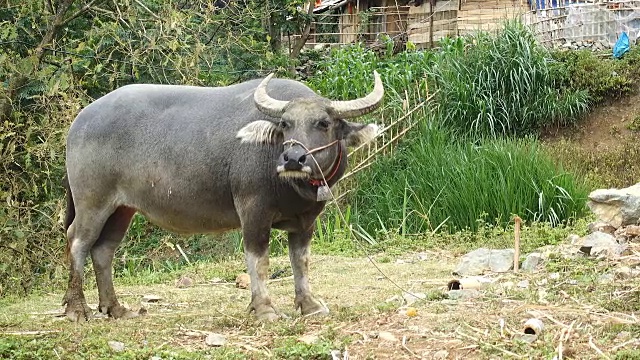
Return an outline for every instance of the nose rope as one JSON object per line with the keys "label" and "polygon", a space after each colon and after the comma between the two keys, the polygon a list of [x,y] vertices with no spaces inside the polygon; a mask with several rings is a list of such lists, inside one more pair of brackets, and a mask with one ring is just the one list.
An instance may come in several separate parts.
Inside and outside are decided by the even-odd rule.
{"label": "nose rope", "polygon": [[327,179],[324,174],[313,153],[327,148],[339,142],[339,140],[336,140],[328,144],[318,147],[314,148],[310,150],[301,142],[294,139],[289,139],[291,140],[284,141],[282,145],[289,145],[287,144],[297,145],[301,146],[306,152],[305,155],[309,155],[317,167],[320,171],[320,175],[322,176],[322,180],[314,179],[310,180],[311,185],[316,186],[321,186],[324,184],[328,184],[328,180],[332,179],[336,174],[342,159],[342,150],[343,149],[339,148],[339,153],[338,160],[332,172]]}
{"label": "nose rope", "polygon": [[283,141],[283,145],[290,145],[288,144],[296,145],[300,145],[307,153],[304,155],[310,155],[315,152],[325,149],[337,143],[340,140],[336,140],[326,145],[314,148],[315,149],[310,150],[301,142],[294,139],[291,139],[284,142]]}

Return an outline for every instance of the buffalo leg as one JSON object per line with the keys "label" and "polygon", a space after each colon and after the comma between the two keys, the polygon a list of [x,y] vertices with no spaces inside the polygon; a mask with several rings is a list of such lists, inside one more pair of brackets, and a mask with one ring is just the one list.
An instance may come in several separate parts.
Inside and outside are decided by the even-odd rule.
{"label": "buffalo leg", "polygon": [[125,235],[128,229],[135,211],[134,209],[125,207],[120,207],[111,215],[105,224],[99,238],[91,249],[91,256],[94,268],[99,295],[99,311],[112,317],[117,319],[122,318],[126,319],[136,317],[138,314],[127,309],[118,302],[115,293],[112,276],[112,265],[115,252]]}
{"label": "buffalo leg", "polygon": [[75,322],[87,320],[91,317],[92,313],[91,309],[87,306],[83,291],[84,272],[84,267],[87,256],[91,248],[98,238],[107,219],[113,211],[105,209],[84,209],[76,207],[76,215],[72,223],[67,230],[67,235],[70,246],[70,276],[67,290],[63,300],[62,305],[66,305],[65,314],[70,320]]}
{"label": "buffalo leg", "polygon": [[261,320],[273,321],[279,318],[276,310],[273,306],[266,286],[266,279],[268,274],[269,258],[269,249],[270,223],[263,226],[257,226],[257,222],[249,222],[249,226],[243,226],[243,240],[246,263],[251,282],[251,302],[249,306],[249,312],[254,311],[257,318]]}
{"label": "buffalo leg", "polygon": [[295,307],[301,309],[302,315],[309,315],[313,314],[326,315],[330,311],[316,299],[311,292],[308,275],[310,255],[310,244],[314,228],[312,225],[309,230],[302,232],[288,232],[289,255],[295,282]]}

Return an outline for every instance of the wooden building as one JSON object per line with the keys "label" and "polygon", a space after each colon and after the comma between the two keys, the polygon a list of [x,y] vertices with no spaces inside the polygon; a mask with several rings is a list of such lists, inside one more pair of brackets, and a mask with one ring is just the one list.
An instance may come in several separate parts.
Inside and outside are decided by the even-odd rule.
{"label": "wooden building", "polygon": [[502,20],[517,17],[530,10],[529,0],[382,0],[317,0],[314,11],[317,16],[308,45],[313,46],[319,44],[346,44],[358,41],[375,42],[384,34],[394,37],[403,36],[418,47],[427,47],[447,36],[458,36],[478,30],[492,30],[497,28]]}

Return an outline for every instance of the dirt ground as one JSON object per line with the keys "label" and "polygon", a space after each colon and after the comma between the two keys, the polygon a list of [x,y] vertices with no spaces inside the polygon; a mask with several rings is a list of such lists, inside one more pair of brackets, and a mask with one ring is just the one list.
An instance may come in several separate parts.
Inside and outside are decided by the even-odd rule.
{"label": "dirt ground", "polygon": [[621,145],[626,142],[636,142],[640,140],[640,91],[639,93],[617,100],[612,100],[591,112],[574,127],[561,128],[553,127],[546,129],[543,135],[543,139],[550,141],[558,140],[563,138],[573,141],[585,150],[599,150],[603,151],[614,148]]}
{"label": "dirt ground", "polygon": [[[328,350],[337,350],[341,353],[332,359],[549,359],[562,353],[564,359],[612,358],[621,352],[640,347],[640,320],[636,314],[640,300],[640,277],[603,282],[599,276],[623,261],[561,260],[535,273],[506,273],[485,275],[486,285],[462,298],[454,299],[447,296],[447,283],[455,277],[451,273],[458,260],[446,252],[423,252],[394,257],[377,257],[376,264],[392,281],[386,278],[365,258],[314,256],[311,271],[312,289],[330,308],[330,316],[323,318],[302,318],[293,309],[293,279],[289,276],[272,280],[268,284],[275,305],[288,317],[272,324],[259,324],[244,312],[251,296],[249,290],[236,288],[235,283],[214,278],[222,269],[243,269],[241,261],[203,265],[178,276],[188,276],[195,280],[193,287],[179,288],[172,282],[158,285],[116,286],[120,299],[134,309],[144,306],[149,312],[141,318],[129,320],[96,319],[86,324],[71,324],[61,316],[63,309],[59,307],[62,291],[11,303],[0,308],[0,338],[9,336],[35,339],[52,348],[58,358],[82,358],[84,353],[93,358],[107,358],[118,354],[109,348],[108,341],[119,341],[125,346],[124,355],[129,351],[147,355],[122,358],[151,358],[159,349],[188,352],[195,358],[249,358],[328,359]],[[532,338],[524,335],[524,322],[531,318],[539,318],[544,324],[543,332]],[[210,332],[224,335],[226,342],[221,351],[211,353],[205,339]],[[91,307],[96,308],[96,289],[90,288],[85,292]],[[288,258],[279,257],[272,260],[272,268],[287,267]],[[408,292],[424,298],[407,307]],[[160,296],[159,302],[147,303],[142,300],[145,295]]]}

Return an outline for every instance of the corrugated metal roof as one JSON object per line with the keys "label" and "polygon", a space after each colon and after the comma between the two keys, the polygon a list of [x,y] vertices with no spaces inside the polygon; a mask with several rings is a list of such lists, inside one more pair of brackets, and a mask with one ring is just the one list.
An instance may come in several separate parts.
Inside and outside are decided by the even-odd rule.
{"label": "corrugated metal roof", "polygon": [[316,6],[313,11],[314,12],[321,12],[332,9],[339,8],[345,5],[348,1],[349,0],[322,0],[320,5]]}

